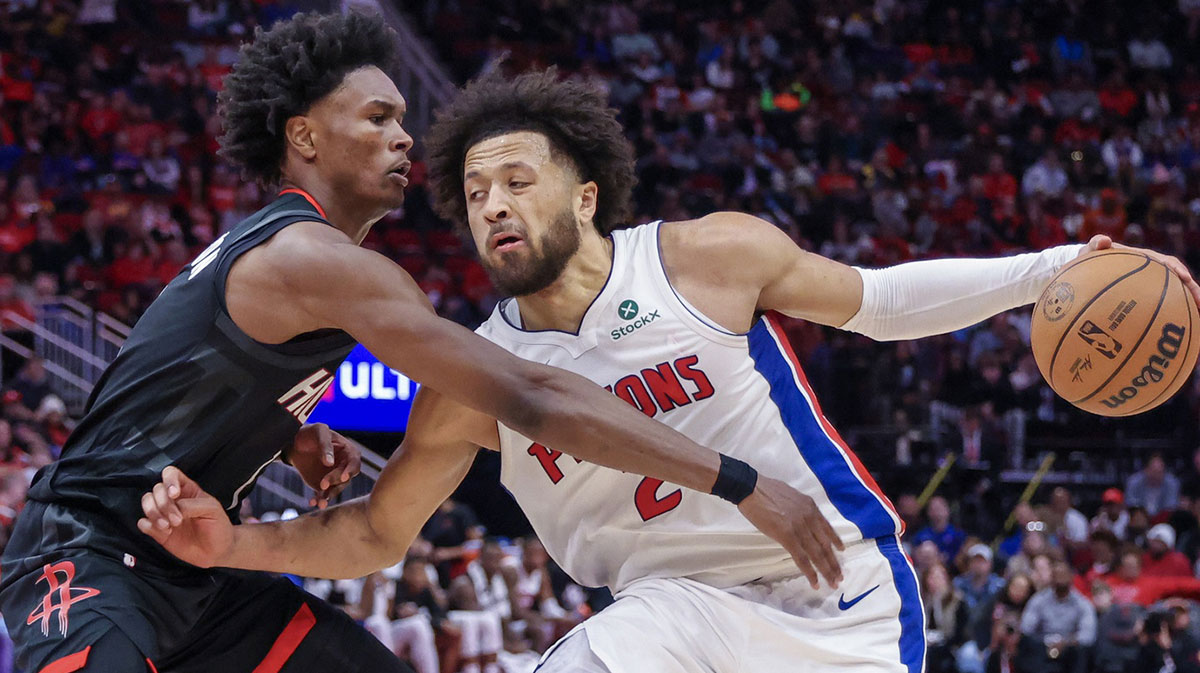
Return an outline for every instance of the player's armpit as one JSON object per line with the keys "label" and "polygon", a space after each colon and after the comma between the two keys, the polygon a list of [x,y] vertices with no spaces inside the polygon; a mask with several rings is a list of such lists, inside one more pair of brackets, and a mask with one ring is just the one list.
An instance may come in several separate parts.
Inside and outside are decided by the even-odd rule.
{"label": "player's armpit", "polygon": [[751,327],[756,313],[771,310],[831,326],[841,325],[858,311],[862,297],[861,277],[853,268],[803,250],[784,232],[762,219],[737,212],[718,212],[693,221],[664,224],[660,236],[667,273],[676,291],[705,315],[730,331],[745,332]]}

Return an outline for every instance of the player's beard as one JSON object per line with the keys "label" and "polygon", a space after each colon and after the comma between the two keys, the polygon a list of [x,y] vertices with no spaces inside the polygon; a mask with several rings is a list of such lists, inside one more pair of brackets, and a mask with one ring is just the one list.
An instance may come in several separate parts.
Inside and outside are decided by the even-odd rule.
{"label": "player's beard", "polygon": [[550,228],[535,242],[527,239],[525,251],[505,254],[501,263],[494,264],[485,257],[480,260],[492,283],[499,291],[507,296],[519,297],[536,293],[548,287],[560,277],[569,261],[579,249],[581,244],[581,235],[578,222],[570,210],[564,210],[552,220]]}

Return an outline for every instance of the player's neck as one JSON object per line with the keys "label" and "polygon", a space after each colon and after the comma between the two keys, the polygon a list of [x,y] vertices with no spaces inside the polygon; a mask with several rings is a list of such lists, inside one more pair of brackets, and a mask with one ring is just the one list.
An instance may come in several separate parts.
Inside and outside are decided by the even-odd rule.
{"label": "player's neck", "polygon": [[606,284],[613,264],[611,240],[595,234],[584,236],[579,249],[569,262],[558,280],[538,293],[516,298],[524,330],[558,330],[577,333],[584,315]]}
{"label": "player's neck", "polygon": [[371,204],[356,203],[351,200],[335,198],[335,190],[330,186],[318,180],[298,178],[283,178],[280,189],[298,189],[309,195],[327,220],[337,229],[343,232],[357,244],[361,243],[374,223],[386,215],[387,211]]}

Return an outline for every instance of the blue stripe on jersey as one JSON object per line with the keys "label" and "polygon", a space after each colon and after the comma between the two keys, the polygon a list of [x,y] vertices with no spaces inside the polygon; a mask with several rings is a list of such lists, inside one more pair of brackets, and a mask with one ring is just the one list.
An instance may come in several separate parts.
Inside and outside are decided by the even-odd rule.
{"label": "blue stripe on jersey", "polygon": [[756,368],[769,384],[771,398],[778,407],[783,421],[802,456],[839,513],[858,527],[864,539],[895,535],[898,531],[896,522],[875,494],[860,480],[834,440],[825,433],[799,386],[783,353],[770,332],[767,319],[758,322],[748,334],[749,351]]}
{"label": "blue stripe on jersey", "polygon": [[888,561],[891,568],[896,588],[901,600],[901,607],[899,617],[901,625],[901,634],[899,642],[901,661],[910,673],[922,673],[925,659],[926,636],[924,632],[925,619],[915,574],[899,545],[897,536],[876,538],[876,545]]}

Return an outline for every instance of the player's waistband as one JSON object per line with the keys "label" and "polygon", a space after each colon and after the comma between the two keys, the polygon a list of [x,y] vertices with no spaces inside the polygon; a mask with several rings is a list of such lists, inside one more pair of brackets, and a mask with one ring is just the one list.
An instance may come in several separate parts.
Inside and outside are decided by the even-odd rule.
{"label": "player's waistband", "polygon": [[80,555],[96,555],[122,564],[143,575],[171,579],[203,575],[211,572],[182,562],[167,553],[151,539],[135,529],[131,532],[121,523],[101,512],[96,512],[57,502],[48,502],[30,499],[18,516],[9,540],[0,559],[3,581],[39,568],[50,559]]}

